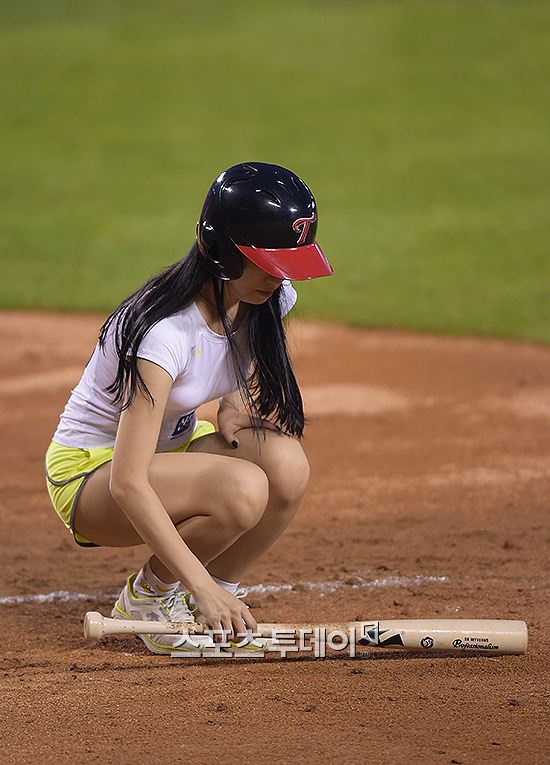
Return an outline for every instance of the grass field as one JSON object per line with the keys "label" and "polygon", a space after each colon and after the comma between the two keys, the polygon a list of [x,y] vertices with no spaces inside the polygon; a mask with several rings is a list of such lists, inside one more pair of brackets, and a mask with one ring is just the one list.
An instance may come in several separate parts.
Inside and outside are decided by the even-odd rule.
{"label": "grass field", "polygon": [[1,306],[107,311],[147,276],[183,254],[192,241],[194,226],[207,186],[220,170],[245,158],[277,162],[297,170],[313,187],[320,207],[319,239],[336,268],[336,276],[300,287],[300,315],[344,321],[363,326],[395,326],[457,334],[488,334],[550,342],[550,152],[548,140],[550,125],[550,5],[544,2],[417,0],[375,2],[285,1],[275,4],[235,2],[48,1],[18,3],[1,0],[0,7],[3,120],[0,129],[3,172],[0,177]]}

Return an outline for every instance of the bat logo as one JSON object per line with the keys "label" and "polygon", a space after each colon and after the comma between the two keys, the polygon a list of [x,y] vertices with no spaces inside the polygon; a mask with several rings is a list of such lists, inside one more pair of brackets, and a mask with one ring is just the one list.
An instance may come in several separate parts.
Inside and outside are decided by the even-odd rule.
{"label": "bat logo", "polygon": [[398,646],[404,646],[401,633],[390,629],[380,630],[378,622],[362,624],[361,636],[358,641],[361,645],[389,646],[393,645]]}
{"label": "bat logo", "polygon": [[295,232],[300,232],[300,234],[296,244],[302,244],[306,240],[310,225],[316,220],[316,214],[315,212],[309,217],[305,217],[296,219],[293,223],[292,227]]}
{"label": "bat logo", "polygon": [[499,645],[495,645],[490,642],[488,638],[473,638],[468,636],[463,639],[457,639],[453,640],[452,644],[454,648],[464,650],[499,650]]}
{"label": "bat logo", "polygon": [[434,641],[432,637],[426,636],[420,642],[421,646],[425,648],[429,648],[433,647],[434,643]]}

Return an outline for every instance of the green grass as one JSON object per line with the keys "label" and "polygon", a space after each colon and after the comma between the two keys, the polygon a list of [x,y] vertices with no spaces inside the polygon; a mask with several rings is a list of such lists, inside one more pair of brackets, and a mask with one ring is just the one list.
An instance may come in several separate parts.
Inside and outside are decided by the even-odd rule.
{"label": "green grass", "polygon": [[300,315],[345,321],[360,326],[390,326],[457,334],[484,334],[550,342],[550,56],[550,4],[531,0],[387,0],[383,2],[297,0],[275,3],[94,0],[0,1],[1,122],[0,229],[0,306],[108,311],[148,276],[184,254],[192,242],[195,223],[208,185],[221,169],[246,158],[277,162],[297,170],[313,187],[320,209],[319,239],[337,271],[332,278],[300,285]]}

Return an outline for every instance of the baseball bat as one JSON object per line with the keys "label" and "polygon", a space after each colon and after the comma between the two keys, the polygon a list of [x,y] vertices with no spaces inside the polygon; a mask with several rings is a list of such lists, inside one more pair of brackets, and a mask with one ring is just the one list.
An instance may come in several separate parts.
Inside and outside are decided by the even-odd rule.
{"label": "baseball bat", "polygon": [[[481,652],[493,655],[522,654],[526,651],[528,639],[527,624],[522,620],[406,619],[398,620],[311,624],[259,623],[255,635],[276,640],[282,636],[307,631],[315,640],[325,640],[329,637],[345,636],[349,640],[353,636],[359,645],[417,650],[427,650],[463,653]],[[107,618],[96,612],[87,612],[84,621],[84,634],[87,639],[96,640],[108,635],[139,634],[199,634],[207,632],[205,624],[184,622],[156,622]]]}

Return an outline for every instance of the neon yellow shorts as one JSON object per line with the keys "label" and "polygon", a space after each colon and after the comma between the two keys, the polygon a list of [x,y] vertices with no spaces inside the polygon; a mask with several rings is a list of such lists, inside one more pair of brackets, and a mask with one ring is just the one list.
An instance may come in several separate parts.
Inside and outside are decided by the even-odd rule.
{"label": "neon yellow shorts", "polygon": [[[104,464],[112,460],[114,447],[99,447],[86,449],[64,446],[51,441],[45,456],[45,467],[47,490],[55,510],[67,528],[73,535],[75,542],[81,546],[99,546],[75,532],[73,524],[78,499],[86,482],[95,471]],[[171,451],[178,452],[185,452],[193,441],[216,431],[211,422],[199,420],[194,432],[184,444]]]}

